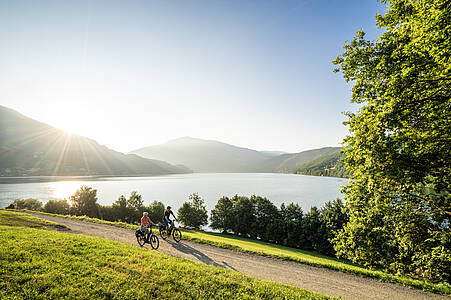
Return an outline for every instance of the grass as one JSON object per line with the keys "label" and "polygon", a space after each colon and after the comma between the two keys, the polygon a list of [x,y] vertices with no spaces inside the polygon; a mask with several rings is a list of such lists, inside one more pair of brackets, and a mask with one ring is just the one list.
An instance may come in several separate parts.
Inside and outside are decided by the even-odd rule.
{"label": "grass", "polygon": [[[160,298],[185,299],[328,299],[328,297],[283,284],[261,280],[229,270],[193,262],[189,260],[170,256],[156,251],[151,251],[121,243],[93,237],[33,228],[21,222],[23,215],[9,212],[8,218],[0,218],[0,299],[54,299],[58,298],[109,299],[145,299]],[[17,225],[12,225],[13,214],[17,215]]]}
{"label": "grass", "polygon": [[[378,270],[374,270],[342,260],[327,256],[314,252],[297,249],[245,238],[235,236],[216,233],[209,233],[200,231],[182,230],[183,239],[195,242],[232,250],[298,262],[318,267],[322,267],[342,272],[354,274],[363,277],[368,277],[377,279],[386,282],[395,283],[437,293],[451,295],[451,285],[447,283],[432,283],[420,280],[394,275]],[[111,225],[124,228],[135,229],[138,226],[120,222],[113,222],[92,218],[77,216],[66,216],[44,213],[44,214],[63,217],[72,219]]]}
{"label": "grass", "polygon": [[85,216],[64,215],[49,213],[39,211],[25,210],[8,209],[7,211],[33,213],[51,216],[58,217],[75,220],[100,224],[103,224],[117,227],[129,229],[137,229],[139,225],[135,225],[123,222],[114,222],[103,220],[97,218],[93,218]]}
{"label": "grass", "polygon": [[0,210],[0,224],[8,226],[23,226],[35,228],[45,228],[49,227],[62,228],[67,228],[67,226],[63,225],[57,223],[32,216],[26,213],[20,213],[4,210]]}

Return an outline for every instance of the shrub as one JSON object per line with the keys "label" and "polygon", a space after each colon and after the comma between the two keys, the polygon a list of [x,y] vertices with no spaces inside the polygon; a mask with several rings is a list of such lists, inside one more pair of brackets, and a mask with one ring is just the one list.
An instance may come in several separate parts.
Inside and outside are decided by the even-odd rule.
{"label": "shrub", "polygon": [[44,211],[49,213],[60,214],[66,215],[70,213],[70,206],[67,200],[65,199],[63,200],[49,200],[44,206]]}
{"label": "shrub", "polygon": [[38,200],[33,198],[29,198],[27,199],[18,199],[14,200],[11,204],[15,209],[25,209],[38,211],[42,210],[43,207],[42,202],[41,202]]}

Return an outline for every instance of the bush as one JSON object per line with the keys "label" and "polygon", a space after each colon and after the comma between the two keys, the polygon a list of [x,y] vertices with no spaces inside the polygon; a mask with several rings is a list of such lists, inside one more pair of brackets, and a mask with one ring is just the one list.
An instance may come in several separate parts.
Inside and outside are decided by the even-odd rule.
{"label": "bush", "polygon": [[99,215],[101,219],[113,222],[118,221],[120,220],[118,219],[116,219],[115,212],[113,208],[113,206],[103,206],[98,204]]}
{"label": "bush", "polygon": [[189,226],[198,229],[203,226],[208,224],[208,214],[203,199],[199,197],[200,196],[196,193],[189,195],[190,202],[184,202],[178,211],[178,218],[185,226]]}
{"label": "bush", "polygon": [[38,211],[42,210],[43,207],[42,202],[41,202],[38,200],[33,198],[29,198],[27,199],[18,199],[14,200],[11,204],[12,207],[16,209],[26,209],[31,210]]}
{"label": "bush", "polygon": [[44,206],[44,210],[45,212],[50,213],[66,215],[70,213],[70,206],[67,200],[65,199],[63,200],[49,200]]}

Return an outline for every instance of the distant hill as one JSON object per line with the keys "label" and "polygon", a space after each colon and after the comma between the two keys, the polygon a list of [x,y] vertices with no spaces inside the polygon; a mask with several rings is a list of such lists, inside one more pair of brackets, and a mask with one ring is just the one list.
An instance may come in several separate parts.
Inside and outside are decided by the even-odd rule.
{"label": "distant hill", "polygon": [[70,176],[93,175],[152,175],[182,173],[191,171],[184,166],[175,166],[162,161],[146,159],[132,154],[127,155],[112,150],[91,139],[77,135],[69,135],[63,131],[29,118],[11,109],[0,106],[0,176],[46,175],[63,175]]}
{"label": "distant hill", "polygon": [[206,140],[188,137],[182,137],[160,145],[152,146],[139,149],[129,152],[143,157],[167,161],[173,164],[181,164],[186,166],[195,172],[248,172],[252,169],[254,165],[259,164],[268,159],[268,154],[263,153],[252,149],[243,148],[212,140]]}
{"label": "distant hill", "polygon": [[[258,151],[250,149],[238,147],[220,142],[211,140],[205,140],[188,137],[178,138],[159,145],[147,147],[130,152],[148,158],[157,159],[167,161],[173,164],[181,164],[186,166],[195,172],[204,172],[208,173],[217,172],[250,172],[283,173],[310,172],[311,175],[324,175],[320,172],[316,169],[316,163],[322,162],[323,158],[335,157],[341,151],[342,147],[329,147],[305,151],[297,153],[286,153],[278,151]],[[306,164],[314,161],[315,164],[311,166]],[[304,166],[309,169],[298,170]]]}
{"label": "distant hill", "polygon": [[287,173],[294,173],[302,166],[314,160],[319,159],[323,157],[336,154],[340,152],[342,148],[340,147],[326,147],[324,148],[309,150],[297,153],[289,153],[270,158],[266,160],[260,164],[255,166],[254,169],[255,172],[264,172]]}
{"label": "distant hill", "polygon": [[299,167],[296,171],[297,174],[311,175],[320,176],[341,177],[346,178],[350,175],[348,171],[345,167],[343,162],[341,161],[344,157],[344,155],[340,153],[330,154],[331,155],[322,156],[307,163]]}
{"label": "distant hill", "polygon": [[268,157],[272,157],[279,156],[283,154],[286,154],[286,152],[280,151],[258,151]]}

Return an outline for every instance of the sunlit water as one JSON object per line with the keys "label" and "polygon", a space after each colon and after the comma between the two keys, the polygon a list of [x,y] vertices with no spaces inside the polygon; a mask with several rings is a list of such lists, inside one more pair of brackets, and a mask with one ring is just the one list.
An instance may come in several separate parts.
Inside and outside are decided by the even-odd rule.
{"label": "sunlit water", "polygon": [[248,196],[255,194],[266,197],[279,207],[281,203],[298,203],[304,210],[308,210],[312,206],[321,206],[326,202],[342,196],[340,192],[341,187],[347,179],[285,174],[238,173],[220,173],[216,174],[188,174],[150,177],[125,177],[76,179],[72,180],[24,183],[22,179],[17,183],[0,183],[0,208],[5,207],[16,198],[36,198],[44,202],[53,199],[68,199],[81,185],[87,185],[97,189],[98,202],[103,205],[110,205],[121,195],[129,196],[132,191],[136,191],[143,196],[144,203],[148,204],[153,201],[157,200],[178,209],[191,193],[197,192],[205,201],[208,210],[213,209],[219,198],[223,196],[243,195]]}

